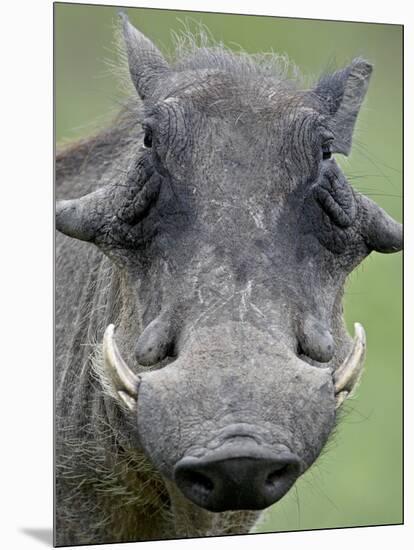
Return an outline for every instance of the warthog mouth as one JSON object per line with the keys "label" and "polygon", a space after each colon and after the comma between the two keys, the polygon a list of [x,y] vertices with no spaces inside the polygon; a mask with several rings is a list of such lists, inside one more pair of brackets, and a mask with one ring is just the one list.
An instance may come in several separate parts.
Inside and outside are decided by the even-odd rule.
{"label": "warthog mouth", "polygon": [[[123,359],[115,340],[114,334],[115,326],[111,323],[105,330],[103,341],[103,353],[104,367],[105,371],[114,385],[115,390],[129,410],[135,411],[137,405],[138,393],[141,380],[140,376],[134,373]],[[349,353],[343,362],[335,371],[333,375],[336,404],[337,410],[343,403],[353,392],[357,386],[362,374],[364,364],[366,345],[366,337],[364,327],[359,323],[355,323],[354,327],[355,333],[353,345]]]}
{"label": "warthog mouth", "polygon": [[[115,339],[115,326],[111,323],[104,332],[101,367],[105,369],[105,377],[111,384],[111,394],[124,408],[126,412],[133,413],[138,421],[138,427],[140,443],[165,477],[174,483],[184,496],[197,505],[212,512],[223,512],[227,510],[258,510],[266,508],[281,499],[290,489],[301,474],[308,468],[308,457],[301,447],[287,440],[283,434],[273,438],[272,442],[259,431],[249,429],[246,423],[241,422],[226,425],[211,432],[213,439],[206,445],[204,440],[188,438],[178,445],[179,451],[159,450],[164,432],[147,425],[154,420],[155,426],[168,417],[170,404],[157,401],[157,383],[153,381],[154,373],[140,375],[133,372],[122,356]],[[330,418],[334,417],[332,393],[335,397],[335,408],[339,408],[355,388],[362,374],[366,344],[364,328],[357,322],[353,344],[346,358],[332,374],[332,382],[327,385],[323,374],[323,387],[329,387]],[[171,417],[168,431],[173,432],[175,419]],[[180,423],[177,422],[177,434],[181,434]],[[138,397],[141,409],[139,412]],[[143,429],[139,430],[140,422]]]}

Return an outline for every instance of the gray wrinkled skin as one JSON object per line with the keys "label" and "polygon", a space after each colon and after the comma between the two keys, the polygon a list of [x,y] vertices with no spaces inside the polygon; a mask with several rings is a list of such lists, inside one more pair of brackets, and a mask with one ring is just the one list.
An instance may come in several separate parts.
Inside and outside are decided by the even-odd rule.
{"label": "gray wrinkled skin", "polygon": [[[263,449],[287,448],[300,458],[299,476],[317,459],[336,421],[333,375],[350,350],[351,340],[343,324],[341,301],[345,279],[372,250],[387,252],[400,250],[400,234],[386,214],[350,186],[333,157],[324,159],[325,150],[349,154],[354,123],[368,83],[371,65],[358,59],[346,68],[322,78],[313,90],[301,90],[273,66],[220,50],[196,50],[170,67],[151,43],[123,19],[124,32],[132,79],[137,91],[111,128],[58,154],[56,165],[57,197],[63,200],[86,196],[81,202],[66,203],[58,212],[56,250],[56,365],[57,383],[56,466],[57,545],[128,541],[249,532],[260,512],[243,510],[212,513],[190,502],[174,483],[174,466],[183,456],[201,457],[213,450],[225,448],[228,440],[252,441]],[[115,339],[128,366],[141,377],[135,413],[124,407],[102,366],[101,341],[109,323],[115,324]]]}

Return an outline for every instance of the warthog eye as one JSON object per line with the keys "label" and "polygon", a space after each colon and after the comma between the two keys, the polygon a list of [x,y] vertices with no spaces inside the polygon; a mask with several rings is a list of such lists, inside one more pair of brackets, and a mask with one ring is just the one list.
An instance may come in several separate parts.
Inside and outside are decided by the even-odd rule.
{"label": "warthog eye", "polygon": [[144,136],[143,143],[145,148],[151,148],[152,146],[153,136],[152,129],[149,125],[145,125],[143,126],[144,132]]}
{"label": "warthog eye", "polygon": [[323,160],[327,160],[331,158],[332,154],[331,145],[331,141],[329,141],[322,144],[322,156]]}

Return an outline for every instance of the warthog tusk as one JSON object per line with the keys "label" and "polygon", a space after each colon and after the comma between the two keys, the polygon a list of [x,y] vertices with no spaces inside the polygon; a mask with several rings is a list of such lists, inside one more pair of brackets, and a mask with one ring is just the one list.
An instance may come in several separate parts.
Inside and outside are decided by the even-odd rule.
{"label": "warthog tusk", "polygon": [[334,384],[336,399],[336,408],[339,408],[345,399],[350,395],[357,385],[362,374],[364,364],[366,345],[366,337],[364,329],[362,325],[356,322],[354,326],[355,334],[352,349],[340,367],[336,371],[334,375]]}
{"label": "warthog tusk", "polygon": [[116,344],[114,337],[114,324],[109,324],[105,331],[103,341],[103,354],[105,363],[105,367],[113,380],[118,382],[117,392],[127,406],[131,409],[135,407],[138,394],[138,390],[140,379],[130,369],[123,359]]}
{"label": "warthog tusk", "polygon": [[136,399],[132,397],[127,393],[121,390],[117,392],[119,396],[123,401],[129,409],[134,411],[136,409],[137,403]]}
{"label": "warthog tusk", "polygon": [[343,403],[347,398],[349,396],[349,392],[347,391],[342,391],[344,392],[337,393],[336,396],[336,404],[335,408],[338,409],[340,408]]}

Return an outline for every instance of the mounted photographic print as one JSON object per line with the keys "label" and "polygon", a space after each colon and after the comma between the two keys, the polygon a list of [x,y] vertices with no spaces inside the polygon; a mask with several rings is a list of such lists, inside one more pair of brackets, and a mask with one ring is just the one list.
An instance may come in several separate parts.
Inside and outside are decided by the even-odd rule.
{"label": "mounted photographic print", "polygon": [[402,158],[402,26],[393,25],[54,3],[56,244],[55,295],[55,545],[60,546],[142,541],[402,523],[402,346],[401,342]]}

